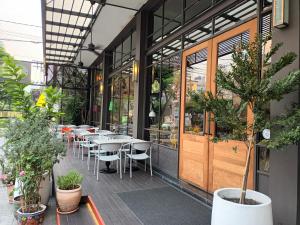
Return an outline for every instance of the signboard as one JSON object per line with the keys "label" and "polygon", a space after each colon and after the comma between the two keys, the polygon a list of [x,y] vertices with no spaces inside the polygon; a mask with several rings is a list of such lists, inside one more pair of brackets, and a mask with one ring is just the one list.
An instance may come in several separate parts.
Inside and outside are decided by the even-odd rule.
{"label": "signboard", "polygon": [[277,28],[282,28],[287,26],[288,25],[289,15],[289,0],[274,0],[273,3],[273,26]]}

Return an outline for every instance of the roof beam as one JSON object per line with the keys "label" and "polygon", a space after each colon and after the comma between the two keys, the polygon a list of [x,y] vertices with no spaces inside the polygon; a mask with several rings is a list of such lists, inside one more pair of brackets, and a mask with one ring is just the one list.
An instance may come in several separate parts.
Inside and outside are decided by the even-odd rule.
{"label": "roof beam", "polygon": [[46,53],[46,57],[49,56],[57,57],[61,57],[70,58],[71,60],[72,56],[68,56],[55,54],[49,53],[51,54]]}
{"label": "roof beam", "polygon": [[63,9],[48,7],[46,7],[46,11],[50,11],[52,12],[66,14],[75,16],[84,17],[92,19],[93,17],[93,15],[85,13],[84,13],[73,11]]}
{"label": "roof beam", "polygon": [[62,49],[54,48],[46,47],[46,50],[53,51],[69,52],[72,53],[77,53],[77,51],[76,50]]}
{"label": "roof beam", "polygon": [[70,46],[78,46],[81,45],[77,43],[65,42],[58,41],[52,40],[47,40],[46,38],[46,43],[50,43],[59,44]]}
{"label": "roof beam", "polygon": [[46,31],[46,33],[44,34],[48,35],[57,36],[69,38],[74,38],[78,39],[83,38],[83,36],[75,35],[61,33]]}
{"label": "roof beam", "polygon": [[53,59],[46,58],[46,62],[50,61],[63,62],[68,63],[72,63],[72,61],[67,60]]}
{"label": "roof beam", "polygon": [[64,27],[77,29],[82,30],[80,31],[86,30],[89,28],[87,27],[79,26],[71,24],[67,24],[58,22],[54,22],[46,20],[45,23],[45,24],[49,25],[60,26]]}

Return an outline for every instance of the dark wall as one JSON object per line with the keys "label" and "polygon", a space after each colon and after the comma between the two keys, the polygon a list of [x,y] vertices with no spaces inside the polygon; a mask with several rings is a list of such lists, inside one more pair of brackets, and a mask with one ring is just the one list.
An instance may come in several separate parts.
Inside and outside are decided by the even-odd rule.
{"label": "dark wall", "polygon": [[[299,167],[298,169],[299,157],[298,146],[287,146],[284,151],[271,151],[270,158],[270,175],[269,192],[273,202],[274,225],[295,225],[300,224],[299,218],[297,222],[297,209],[299,198],[298,194],[299,188],[298,184],[299,182]],[[281,30],[274,28],[272,41],[274,43],[283,42],[283,46],[272,60],[276,61],[282,55],[290,51],[297,53],[298,57],[295,62],[277,74],[277,78],[283,77],[291,70],[299,69],[299,11],[299,0],[290,0],[290,8],[289,6],[290,13],[289,26]],[[271,105],[271,116],[273,117],[279,115],[286,110],[290,106],[292,102],[299,102],[299,92],[287,95],[281,102],[273,102]]]}

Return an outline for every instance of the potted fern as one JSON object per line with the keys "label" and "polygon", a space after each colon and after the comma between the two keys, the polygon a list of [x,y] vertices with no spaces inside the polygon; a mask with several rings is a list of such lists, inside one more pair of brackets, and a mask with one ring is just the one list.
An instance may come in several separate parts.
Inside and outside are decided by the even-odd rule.
{"label": "potted fern", "polygon": [[57,180],[56,198],[58,203],[59,208],[58,211],[59,212],[63,214],[67,214],[72,213],[78,210],[78,206],[81,198],[82,192],[81,184],[83,179],[83,177],[77,172],[73,170],[71,170],[67,175],[58,177]]}
{"label": "potted fern", "polygon": [[[214,194],[212,217],[212,225],[273,225],[272,215],[271,200],[267,195],[251,190],[247,190],[247,185],[251,156],[256,144],[256,135],[268,127],[274,127],[274,123],[282,127],[276,131],[272,128],[271,139],[262,142],[270,148],[276,148],[280,147],[284,144],[290,144],[299,142],[299,108],[293,110],[285,116],[281,118],[279,123],[276,119],[270,120],[266,113],[266,106],[272,101],[278,101],[282,99],[284,95],[296,90],[300,81],[300,71],[294,71],[287,74],[284,78],[278,79],[274,82],[273,78],[275,74],[295,60],[296,56],[294,53],[288,53],[281,57],[278,62],[271,63],[271,58],[277,51],[282,44],[275,45],[268,53],[264,55],[262,65],[263,71],[260,70],[260,59],[259,54],[263,46],[267,43],[268,39],[263,40],[256,38],[255,42],[243,43],[235,47],[232,56],[232,62],[229,68],[219,68],[216,75],[217,93],[215,96],[212,92],[201,93],[195,94],[199,106],[207,112],[211,114],[214,122],[222,129],[232,131],[218,136],[213,137],[211,141],[215,142],[231,140],[236,140],[243,141],[248,149],[247,151],[245,167],[241,188],[227,188],[216,190]],[[232,93],[241,100],[233,102],[233,99],[228,99],[224,93]],[[246,120],[244,116],[246,111],[254,118],[250,122]],[[282,129],[287,124],[291,126],[287,129]],[[290,123],[285,123],[281,121],[290,121]],[[238,152],[237,146],[234,150]]]}

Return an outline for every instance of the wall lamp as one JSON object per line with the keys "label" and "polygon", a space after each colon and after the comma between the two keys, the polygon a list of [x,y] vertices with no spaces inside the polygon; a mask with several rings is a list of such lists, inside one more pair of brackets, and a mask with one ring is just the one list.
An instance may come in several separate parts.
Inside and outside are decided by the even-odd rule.
{"label": "wall lamp", "polygon": [[136,60],[133,61],[132,74],[133,72],[132,76],[132,80],[135,82],[138,82],[139,70],[139,62]]}
{"label": "wall lamp", "polygon": [[101,81],[99,88],[100,95],[101,94],[103,94],[104,86],[102,82]]}
{"label": "wall lamp", "polygon": [[274,0],[273,3],[273,26],[277,28],[283,28],[287,26],[288,26],[289,20],[289,0]]}

